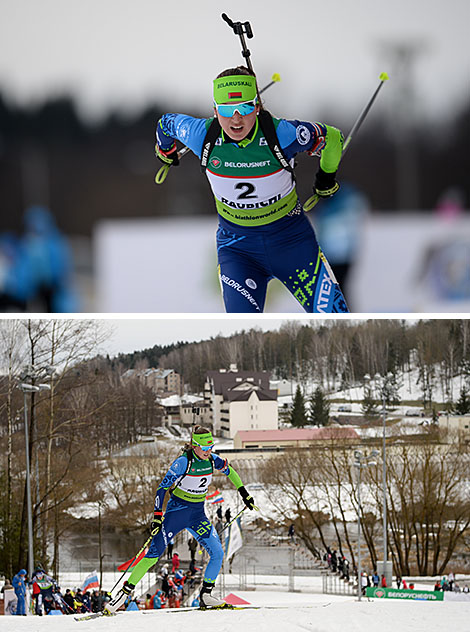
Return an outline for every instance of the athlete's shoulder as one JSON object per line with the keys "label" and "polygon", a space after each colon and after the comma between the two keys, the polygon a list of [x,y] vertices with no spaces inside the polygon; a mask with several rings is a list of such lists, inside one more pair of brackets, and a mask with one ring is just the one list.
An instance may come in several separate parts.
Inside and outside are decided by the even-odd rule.
{"label": "athlete's shoulder", "polygon": [[201,148],[209,125],[212,119],[202,118],[197,118],[189,115],[174,113],[167,113],[162,116],[159,121],[157,127],[157,139],[160,146],[165,147],[165,140],[169,137],[179,141],[191,149],[195,154],[200,155]]}
{"label": "athlete's shoulder", "polygon": [[297,152],[308,151],[320,135],[321,136],[326,135],[326,126],[320,123],[298,120],[279,119],[276,128],[277,134],[282,148],[284,149],[292,145],[296,147]]}

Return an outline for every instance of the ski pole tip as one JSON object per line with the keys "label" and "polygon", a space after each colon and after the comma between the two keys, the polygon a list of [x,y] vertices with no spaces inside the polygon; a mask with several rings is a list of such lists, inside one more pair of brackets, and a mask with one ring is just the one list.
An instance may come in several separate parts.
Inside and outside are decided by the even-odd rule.
{"label": "ski pole tip", "polygon": [[382,72],[379,77],[379,78],[381,81],[385,81],[389,79],[389,77],[387,73],[386,72]]}
{"label": "ski pole tip", "polygon": [[272,76],[272,81],[275,82],[280,82],[281,80],[280,74],[276,73],[275,72]]}

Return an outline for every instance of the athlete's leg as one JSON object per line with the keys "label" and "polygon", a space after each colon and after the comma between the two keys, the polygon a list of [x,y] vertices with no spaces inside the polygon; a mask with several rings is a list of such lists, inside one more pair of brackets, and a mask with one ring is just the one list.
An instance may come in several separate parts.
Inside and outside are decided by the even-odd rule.
{"label": "athlete's leg", "polygon": [[142,578],[146,573],[158,560],[167,547],[171,539],[187,526],[191,509],[181,503],[171,499],[168,503],[161,529],[152,540],[147,553],[135,566],[128,580],[128,584],[135,586]]}
{"label": "athlete's leg", "polygon": [[187,529],[199,543],[206,550],[210,557],[209,562],[206,567],[204,577],[204,581],[214,584],[222,567],[224,552],[218,535],[216,530],[211,524],[205,514],[202,514],[200,520],[190,528]]}
{"label": "athlete's leg", "polygon": [[153,565],[157,562],[167,546],[169,541],[191,522],[191,508],[171,498],[167,506],[162,527],[158,533],[153,538],[147,553],[135,566],[129,578],[116,595],[105,607],[105,612],[112,613],[119,609],[124,603],[136,585]]}
{"label": "athlete's leg", "polygon": [[244,235],[239,235],[220,227],[217,232],[218,259],[219,265],[219,277],[226,313],[259,313],[263,312],[266,295],[267,284],[270,276],[263,263],[264,254],[261,250],[259,240],[255,237]]}
{"label": "athlete's leg", "polygon": [[[319,246],[313,229],[309,221],[304,215],[291,218],[285,218],[282,229],[272,235],[269,241],[269,248],[268,252],[273,274],[282,281],[302,306],[306,312],[325,313],[348,313],[348,309],[343,295],[331,268]],[[289,224],[285,221],[289,219],[293,221]]]}

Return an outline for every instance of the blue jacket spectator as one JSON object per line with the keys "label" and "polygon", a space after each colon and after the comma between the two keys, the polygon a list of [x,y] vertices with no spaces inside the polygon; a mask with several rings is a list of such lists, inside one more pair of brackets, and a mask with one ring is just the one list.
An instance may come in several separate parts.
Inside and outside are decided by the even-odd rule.
{"label": "blue jacket spectator", "polygon": [[12,584],[14,588],[17,599],[16,615],[26,615],[26,586],[25,584],[26,570],[22,569],[15,575],[12,581]]}
{"label": "blue jacket spectator", "polygon": [[72,259],[68,244],[57,228],[54,218],[48,209],[40,206],[33,206],[27,210],[24,217],[25,233],[23,242],[33,281],[36,298],[44,303],[47,312],[73,312],[78,311],[77,298],[72,287]]}

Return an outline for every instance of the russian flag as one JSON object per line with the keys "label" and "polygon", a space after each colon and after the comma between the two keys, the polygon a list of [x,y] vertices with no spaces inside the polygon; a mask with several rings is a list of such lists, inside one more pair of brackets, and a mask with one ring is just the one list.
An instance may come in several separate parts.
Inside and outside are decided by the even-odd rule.
{"label": "russian flag", "polygon": [[212,504],[216,504],[223,503],[224,501],[223,497],[220,491],[217,490],[217,491],[207,496],[207,500]]}
{"label": "russian flag", "polygon": [[97,571],[95,570],[86,577],[81,588],[82,592],[84,592],[87,590],[94,588],[99,588],[99,582],[98,578]]}

